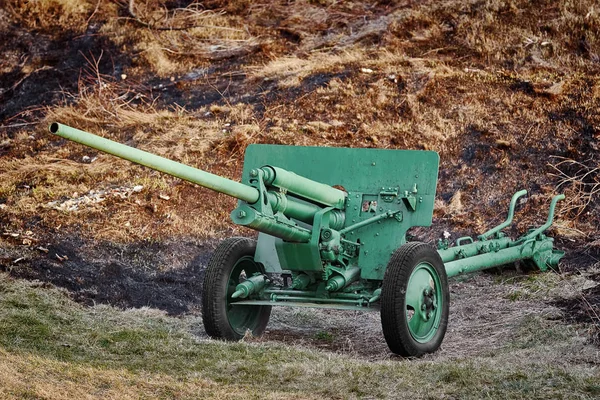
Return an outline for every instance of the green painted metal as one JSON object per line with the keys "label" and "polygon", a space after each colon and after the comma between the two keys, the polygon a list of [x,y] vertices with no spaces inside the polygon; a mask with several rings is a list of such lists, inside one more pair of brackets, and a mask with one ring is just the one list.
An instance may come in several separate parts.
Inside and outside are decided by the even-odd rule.
{"label": "green painted metal", "polygon": [[406,305],[412,309],[409,317],[408,326],[411,336],[417,341],[421,343],[426,343],[432,339],[440,325],[443,294],[441,281],[433,266],[427,263],[421,263],[415,267],[410,276],[406,294]]}
{"label": "green painted metal", "polygon": [[549,228],[552,224],[554,216],[556,206],[557,202],[565,199],[565,196],[562,194],[555,196],[552,200],[547,220],[545,224],[529,233],[527,235],[520,239],[520,241],[524,242],[535,238]]}
{"label": "green painted metal", "polygon": [[[462,259],[459,259],[445,263],[445,266],[448,277],[450,277],[465,273],[474,272],[490,268],[509,264],[518,261],[532,259],[537,252],[552,249],[551,239],[547,238],[544,240],[532,240],[516,246],[507,248],[496,252],[486,253],[481,254]],[[541,269],[546,269],[548,266],[542,266]],[[550,247],[545,243],[549,241]]]}
{"label": "green painted metal", "polygon": [[[260,231],[255,261],[263,264],[268,274],[289,271],[297,273],[296,288],[339,292],[354,281],[366,282],[381,281],[392,252],[405,242],[405,233],[410,227],[431,225],[439,158],[435,152],[417,151],[259,145],[250,145],[246,152],[242,183],[227,179],[54,122],[50,127],[50,132],[66,138],[232,196],[241,200],[231,216],[234,223]],[[512,197],[506,221],[479,236],[477,242],[469,237],[459,238],[456,246],[438,250],[450,276],[530,258],[542,268],[555,265],[562,254],[552,248],[551,240],[540,234],[550,226],[558,197],[553,200],[548,221],[544,225],[514,242],[499,232],[512,222],[517,200],[527,192],[521,190]],[[379,285],[367,284],[372,299]]]}
{"label": "green painted metal", "polygon": [[274,305],[286,307],[316,308],[355,311],[373,311],[377,312],[381,309],[378,304],[373,304],[369,307],[354,305],[327,303],[323,303],[304,301],[300,300],[296,301],[285,301],[274,303],[269,300],[244,300],[234,304],[234,306],[244,307],[245,306]]}
{"label": "green painted metal", "polygon": [[[564,195],[557,195],[552,200],[546,222],[540,227],[531,231],[522,237],[514,241],[504,236],[500,231],[511,223],[514,215],[514,209],[518,198],[524,196],[527,192],[523,190],[514,194],[510,203],[507,221],[478,236],[479,240],[474,242],[470,237],[470,243],[464,245],[460,244],[467,238],[459,238],[455,247],[447,247],[440,242],[438,252],[444,262],[448,277],[454,276],[465,273],[473,272],[508,264],[518,261],[530,260],[543,271],[556,268],[560,259],[565,253],[553,249],[553,239],[542,234],[551,226],[553,220],[557,202],[564,199]],[[493,235],[497,239],[485,239]]]}
{"label": "green painted metal", "polygon": [[[299,243],[293,244],[276,239],[275,244],[276,253],[278,257],[278,263],[276,267],[282,270],[297,272],[312,272],[319,273],[323,271],[322,261],[319,250],[313,243]],[[265,263],[266,272],[276,272],[268,269],[268,265]],[[259,239],[258,251],[263,244]],[[262,262],[258,258],[257,261]]]}
{"label": "green painted metal", "polygon": [[341,210],[344,206],[346,195],[343,191],[313,180],[305,178],[287,170],[269,165],[262,168],[266,174],[265,179],[265,183],[297,195],[308,200],[316,202],[326,206],[333,206]]}
{"label": "green painted metal", "polygon": [[457,239],[457,244],[456,246],[438,250],[443,262],[446,263],[459,259],[463,259],[475,256],[480,254],[497,252],[502,249],[508,248],[512,240],[507,237],[502,237],[497,239],[482,241],[477,241],[464,245],[460,245],[461,241]]}
{"label": "green painted metal", "polygon": [[[257,318],[253,310],[259,305],[273,305],[361,310],[379,310],[384,275],[392,253],[406,242],[406,232],[413,226],[429,226],[432,221],[439,161],[438,153],[426,151],[284,146],[272,145],[249,145],[246,151],[241,182],[237,182],[57,123],[52,123],[49,131],[60,136],[240,199],[231,216],[232,222],[259,231],[255,257],[244,256],[235,263],[229,280],[224,304],[230,326],[241,335],[248,318]],[[553,248],[553,240],[542,233],[551,226],[556,205],[564,196],[554,196],[546,223],[514,241],[500,231],[511,224],[518,199],[527,193],[522,189],[511,198],[507,220],[473,239],[468,236],[459,238],[453,247],[447,240],[438,243],[438,252],[445,265],[447,275],[452,276],[525,260],[544,270],[556,267],[564,253]],[[408,321],[409,337],[420,343],[429,343],[440,328],[442,301],[446,290],[433,265],[423,262],[414,267],[409,278],[405,299],[413,313]],[[284,284],[272,276],[282,275]]]}
{"label": "green painted metal", "polygon": [[244,281],[240,283],[236,286],[235,291],[231,296],[232,299],[237,298],[246,298],[252,294],[260,292],[265,286],[269,282],[266,276],[259,273],[249,277]]}
{"label": "green painted metal", "polygon": [[[274,192],[265,192],[264,196],[257,188],[227,179],[147,152],[106,139],[96,135],[54,122],[50,124],[49,129],[51,133],[133,162],[168,174],[233,197],[237,198],[249,204],[254,204],[263,196],[276,212],[280,211],[291,218],[296,218],[301,221],[310,222],[316,212],[320,210],[319,206],[298,200],[290,199],[280,193]],[[232,218],[236,223],[256,229],[277,237],[290,241],[306,242],[309,236],[305,229],[297,228],[294,223],[274,222],[270,215],[264,215],[259,212],[251,211],[247,208],[233,213]],[[337,213],[338,225],[344,219]]]}
{"label": "green painted metal", "polygon": [[310,276],[305,273],[300,273],[294,278],[292,286],[292,289],[302,290],[307,288],[311,282],[311,280]]}
{"label": "green painted metal", "polygon": [[236,209],[232,211],[231,216],[234,223],[254,229],[258,231],[263,232],[290,242],[309,242],[311,235],[310,230],[298,226],[292,222],[281,219],[278,220],[274,215],[266,215],[258,211],[254,208],[247,204],[240,204]]}
{"label": "green painted metal", "polygon": [[[353,254],[347,258],[347,266],[360,266],[362,279],[382,280],[388,262],[392,252],[405,242],[405,231],[414,226],[430,226],[432,217],[439,159],[438,153],[426,151],[336,148],[260,145],[249,145],[246,150],[242,182],[251,183],[253,171],[258,166],[270,165],[288,171],[312,181],[317,181],[330,187],[343,188],[347,194],[343,211],[343,226],[333,227],[330,218],[323,214],[321,222],[313,221],[311,240],[308,245],[271,239],[260,236],[258,241],[257,260],[265,265],[267,272],[277,272],[282,270],[303,271],[323,271],[323,257],[331,259],[331,253],[317,254],[318,247],[326,241],[318,239],[322,229],[330,228],[340,233],[339,243],[329,243],[328,247],[352,247],[350,243],[358,244]],[[269,257],[274,246],[277,250],[278,258]],[[293,198],[288,191],[287,198]],[[334,208],[329,214],[339,210]],[[326,203],[331,205],[335,199]]]}
{"label": "green painted metal", "polygon": [[511,224],[514,216],[514,212],[516,205],[517,200],[521,197],[527,194],[527,190],[520,190],[514,194],[512,198],[509,206],[509,210],[507,218],[503,223],[478,236],[479,240],[484,240],[491,236],[496,234],[506,227]]}
{"label": "green painted metal", "polygon": [[325,290],[329,291],[336,291],[341,289],[347,286],[353,282],[359,279],[361,270],[355,266],[343,270],[338,274],[335,275],[328,280]]}
{"label": "green painted metal", "polygon": [[[278,211],[289,217],[308,224],[311,224],[314,218],[315,214],[321,210],[321,207],[316,205],[298,200],[292,199],[280,192],[268,192],[267,195],[270,203],[274,210]],[[339,221],[337,225],[340,225]],[[342,219],[341,223],[343,223]]]}

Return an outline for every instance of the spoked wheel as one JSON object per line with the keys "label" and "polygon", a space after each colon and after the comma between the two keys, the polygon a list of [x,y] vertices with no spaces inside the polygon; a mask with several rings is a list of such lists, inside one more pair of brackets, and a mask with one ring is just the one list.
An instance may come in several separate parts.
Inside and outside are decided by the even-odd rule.
{"label": "spoked wheel", "polygon": [[403,245],[395,251],[390,260],[384,277],[381,296],[381,319],[384,336],[391,351],[405,357],[417,357],[434,352],[439,348],[446,332],[449,312],[449,295],[447,277],[443,262],[437,252],[427,244],[418,242],[411,242]]}
{"label": "spoked wheel", "polygon": [[248,330],[255,336],[262,334],[267,326],[271,311],[271,306],[239,305],[234,307],[233,303],[245,299],[232,299],[231,296],[234,292],[237,285],[256,273],[264,273],[262,266],[254,261],[254,256],[256,249],[256,241],[248,238],[237,237],[227,239],[219,244],[208,263],[203,285],[202,301],[203,311],[202,317],[204,326],[208,335],[216,339],[235,340],[241,339]]}

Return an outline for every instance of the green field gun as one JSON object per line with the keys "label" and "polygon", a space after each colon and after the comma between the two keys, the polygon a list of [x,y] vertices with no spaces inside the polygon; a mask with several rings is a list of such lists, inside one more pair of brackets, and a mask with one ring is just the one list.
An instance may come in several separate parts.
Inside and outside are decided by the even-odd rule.
{"label": "green field gun", "polygon": [[415,357],[436,351],[442,342],[447,328],[449,309],[448,277],[520,261],[534,265],[543,270],[556,267],[564,253],[553,248],[553,239],[543,235],[552,223],[556,203],[565,197],[561,194],[553,198],[546,224],[513,241],[500,231],[511,223],[517,200],[527,192],[521,191],[512,196],[507,221],[475,238],[462,237],[453,245],[441,239],[437,250],[425,243],[406,241],[406,232],[413,226],[431,226],[437,181],[439,157],[436,152],[424,151],[260,145],[247,146],[241,183],[237,182],[57,123],[51,123],[49,132],[79,143],[237,198],[238,206],[230,213],[233,223],[259,231],[258,240],[239,237],[226,239],[217,247],[209,260],[203,284],[202,317],[206,331],[213,339],[238,340],[248,332],[259,336],[267,326],[272,306],[311,307],[380,312],[384,337],[392,352],[407,357]]}

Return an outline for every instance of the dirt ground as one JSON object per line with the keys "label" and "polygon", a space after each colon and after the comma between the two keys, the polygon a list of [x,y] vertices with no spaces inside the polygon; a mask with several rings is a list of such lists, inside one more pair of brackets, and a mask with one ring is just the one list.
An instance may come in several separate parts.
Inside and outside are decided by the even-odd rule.
{"label": "dirt ground", "polygon": [[[0,12],[0,268],[19,278],[40,280],[66,289],[74,299],[88,305],[104,303],[124,308],[149,306],[183,318],[198,314],[203,270],[212,248],[224,237],[253,234],[231,225],[228,215],[234,200],[52,137],[45,128],[53,119],[238,180],[245,146],[252,143],[424,149],[439,151],[441,163],[433,227],[411,230],[411,238],[432,243],[446,230],[455,238],[479,233],[503,220],[511,193],[523,188],[529,191],[527,202],[518,208],[515,226],[508,230],[513,237],[544,221],[551,196],[564,191],[568,199],[558,205],[555,227],[550,230],[558,248],[568,251],[559,273],[599,283],[600,237],[600,186],[598,149],[600,137],[599,18],[593,2],[542,2],[454,1],[346,2],[310,1],[287,2],[93,1],[46,0],[37,2],[6,1]],[[458,353],[475,336],[490,339],[473,347],[482,353],[510,339],[509,328],[533,313],[553,321],[589,324],[585,341],[599,343],[600,285],[581,286],[581,296],[507,301],[523,277],[512,269],[500,275],[488,274],[452,284],[452,321],[441,355]],[[388,357],[376,315],[345,313],[341,319],[316,310],[330,324],[320,325],[309,318],[303,328],[289,322],[307,315],[277,310],[266,339],[355,353],[362,357]]]}
{"label": "dirt ground", "polygon": [[[203,273],[209,256],[218,241],[200,241],[183,238],[156,243],[133,243],[121,245],[69,237],[47,245],[48,253],[37,250],[25,252],[17,247],[0,252],[1,268],[12,276],[51,284],[65,289],[71,298],[86,305],[109,304],[123,309],[145,307],[158,308],[170,315],[198,321],[194,334],[206,336],[199,320]],[[530,279],[541,276],[533,271],[522,271],[515,266],[451,280],[451,315],[447,336],[440,351],[436,352],[435,359],[484,356],[507,346],[516,345],[519,330],[533,318],[547,330],[546,324],[573,324],[581,327],[581,351],[569,356],[573,362],[600,362],[593,348],[600,345],[600,332],[597,328],[600,300],[600,275],[574,272],[548,273],[549,282],[529,287]],[[382,360],[392,357],[384,341],[378,312],[353,312],[275,307],[266,333],[260,338],[247,340],[277,342],[349,355],[370,360]],[[567,268],[570,261],[564,261],[562,268],[574,270],[575,266]],[[566,355],[557,352],[557,360]],[[26,258],[15,264],[18,256]],[[566,260],[577,258],[572,255]]]}

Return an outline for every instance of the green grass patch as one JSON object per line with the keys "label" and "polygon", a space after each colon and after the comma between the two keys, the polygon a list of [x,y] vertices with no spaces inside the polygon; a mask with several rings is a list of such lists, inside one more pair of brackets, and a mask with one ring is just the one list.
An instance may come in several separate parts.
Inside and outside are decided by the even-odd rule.
{"label": "green grass patch", "polygon": [[[107,306],[85,308],[69,300],[63,292],[54,289],[40,288],[30,283],[12,280],[0,274],[0,352],[5,351],[7,355],[34,358],[53,373],[64,374],[65,365],[76,371],[90,368],[105,371],[122,371],[105,381],[106,390],[118,388],[124,380],[147,382],[143,377],[149,375],[162,385],[160,390],[146,393],[140,382],[145,397],[175,398],[189,389],[177,386],[182,382],[210,382],[218,388],[231,388],[241,398],[255,398],[266,389],[289,397],[314,398],[395,398],[401,393],[402,397],[431,398],[450,396],[461,398],[534,398],[563,397],[592,398],[598,394],[598,372],[577,370],[545,364],[513,364],[488,358],[438,360],[433,359],[411,360],[395,359],[387,361],[371,362],[336,354],[267,343],[226,343],[198,338],[193,333],[199,320],[171,318],[153,310],[138,310],[120,311]],[[551,329],[533,317],[517,332],[523,341],[516,341],[513,349],[531,348],[548,339],[565,340],[553,330],[545,334],[543,329]],[[85,380],[78,375],[69,379],[76,384]],[[221,391],[208,391],[206,396],[222,396]],[[16,397],[29,396],[24,389]],[[325,334],[324,340],[336,339]]]}

